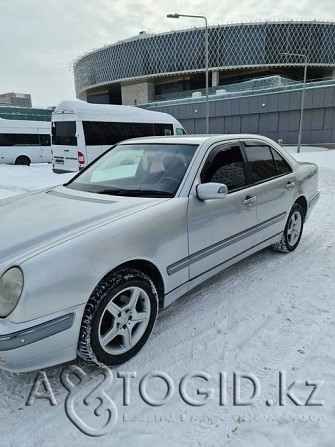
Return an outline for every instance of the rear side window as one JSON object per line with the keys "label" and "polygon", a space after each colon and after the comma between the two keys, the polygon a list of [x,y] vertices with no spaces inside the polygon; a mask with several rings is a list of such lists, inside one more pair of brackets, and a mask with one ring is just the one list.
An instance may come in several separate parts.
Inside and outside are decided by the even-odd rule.
{"label": "rear side window", "polygon": [[125,123],[117,122],[103,122],[83,121],[83,127],[86,145],[88,146],[95,145],[113,145],[119,142],[128,138],[127,131]]}
{"label": "rear side window", "polygon": [[84,121],[83,124],[86,146],[95,145],[109,145],[111,146],[123,140],[140,137],[153,136],[153,135],[164,136],[173,134],[173,128],[172,124],[162,124],[118,122],[100,122]]}
{"label": "rear side window", "polygon": [[51,144],[50,139],[50,135],[44,134],[40,134],[39,137],[40,142],[41,146],[50,146]]}
{"label": "rear side window", "polygon": [[11,134],[6,134],[0,133],[0,146],[11,146],[13,145],[11,137]]}
{"label": "rear side window", "polygon": [[229,192],[230,191],[246,186],[246,179],[243,160],[240,147],[236,146],[228,147],[221,146],[217,148],[210,154],[203,171],[201,175],[201,181],[204,183],[213,182],[226,184]]}
{"label": "rear side window", "polygon": [[272,150],[273,158],[274,158],[277,169],[277,171],[278,175],[282,175],[287,174],[292,172],[292,170],[291,168],[286,161],[278,152],[273,149]]}
{"label": "rear side window", "polygon": [[38,134],[23,134],[19,133],[21,134],[0,134],[0,146],[21,146],[32,145],[39,146],[40,142]]}
{"label": "rear side window", "polygon": [[154,125],[149,123],[126,123],[127,132],[127,136],[129,139],[132,138],[149,136],[153,136],[154,134]]}
{"label": "rear side window", "polygon": [[62,121],[58,122],[52,122],[52,144],[57,145],[64,145],[77,146],[77,139],[75,135],[76,133],[76,125],[75,121]]}
{"label": "rear side window", "polygon": [[256,183],[261,182],[274,177],[277,175],[277,171],[275,162],[270,147],[265,145],[260,145],[258,146],[245,144],[245,151],[249,166],[250,170],[251,178],[252,183]]}
{"label": "rear side window", "polygon": [[154,135],[157,136],[165,136],[172,135],[173,133],[173,125],[171,124],[154,124]]}

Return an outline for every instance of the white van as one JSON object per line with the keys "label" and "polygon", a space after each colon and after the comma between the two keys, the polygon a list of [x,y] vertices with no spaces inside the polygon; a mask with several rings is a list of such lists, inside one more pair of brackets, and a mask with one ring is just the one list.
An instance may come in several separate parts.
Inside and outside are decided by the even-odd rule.
{"label": "white van", "polygon": [[30,163],[49,163],[52,161],[51,152],[51,123],[47,121],[10,120],[0,118],[0,163],[6,163],[20,165],[30,165]]}
{"label": "white van", "polygon": [[113,145],[123,140],[136,137],[150,136],[181,135],[186,133],[180,123],[169,114],[150,111],[130,106],[90,104],[83,101],[64,101],[59,104],[52,115],[52,139],[53,169],[54,173],[76,172],[82,169]]}

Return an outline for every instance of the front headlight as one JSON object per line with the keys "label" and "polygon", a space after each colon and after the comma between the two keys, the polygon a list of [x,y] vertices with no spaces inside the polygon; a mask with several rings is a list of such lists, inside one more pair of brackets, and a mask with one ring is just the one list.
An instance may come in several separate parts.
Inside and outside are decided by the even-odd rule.
{"label": "front headlight", "polygon": [[8,270],[4,273],[0,279],[0,317],[2,318],[8,316],[13,310],[17,304],[21,295],[23,287],[23,274],[20,268],[14,267]]}

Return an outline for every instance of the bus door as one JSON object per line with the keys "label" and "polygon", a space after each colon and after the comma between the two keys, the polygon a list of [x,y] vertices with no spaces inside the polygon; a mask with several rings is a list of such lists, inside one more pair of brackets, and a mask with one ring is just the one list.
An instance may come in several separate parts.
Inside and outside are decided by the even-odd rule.
{"label": "bus door", "polygon": [[49,163],[52,161],[51,152],[51,138],[49,133],[48,132],[47,134],[45,129],[38,129],[39,138],[40,144],[40,161],[43,163]]}
{"label": "bus door", "polygon": [[52,141],[54,154],[54,167],[56,168],[73,171],[78,171],[78,166],[84,165],[85,161],[85,155],[79,149],[77,141],[77,128],[75,121],[65,120],[67,121],[56,121],[52,122]]}

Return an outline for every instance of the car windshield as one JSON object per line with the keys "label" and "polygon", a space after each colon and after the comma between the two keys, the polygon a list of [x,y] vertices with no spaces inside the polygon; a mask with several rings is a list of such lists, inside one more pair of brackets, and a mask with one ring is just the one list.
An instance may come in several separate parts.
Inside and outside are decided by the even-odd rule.
{"label": "car windshield", "polygon": [[93,193],[128,196],[159,197],[173,197],[178,189],[197,147],[196,145],[176,144],[118,144],[73,180],[66,185],[69,188]]}

